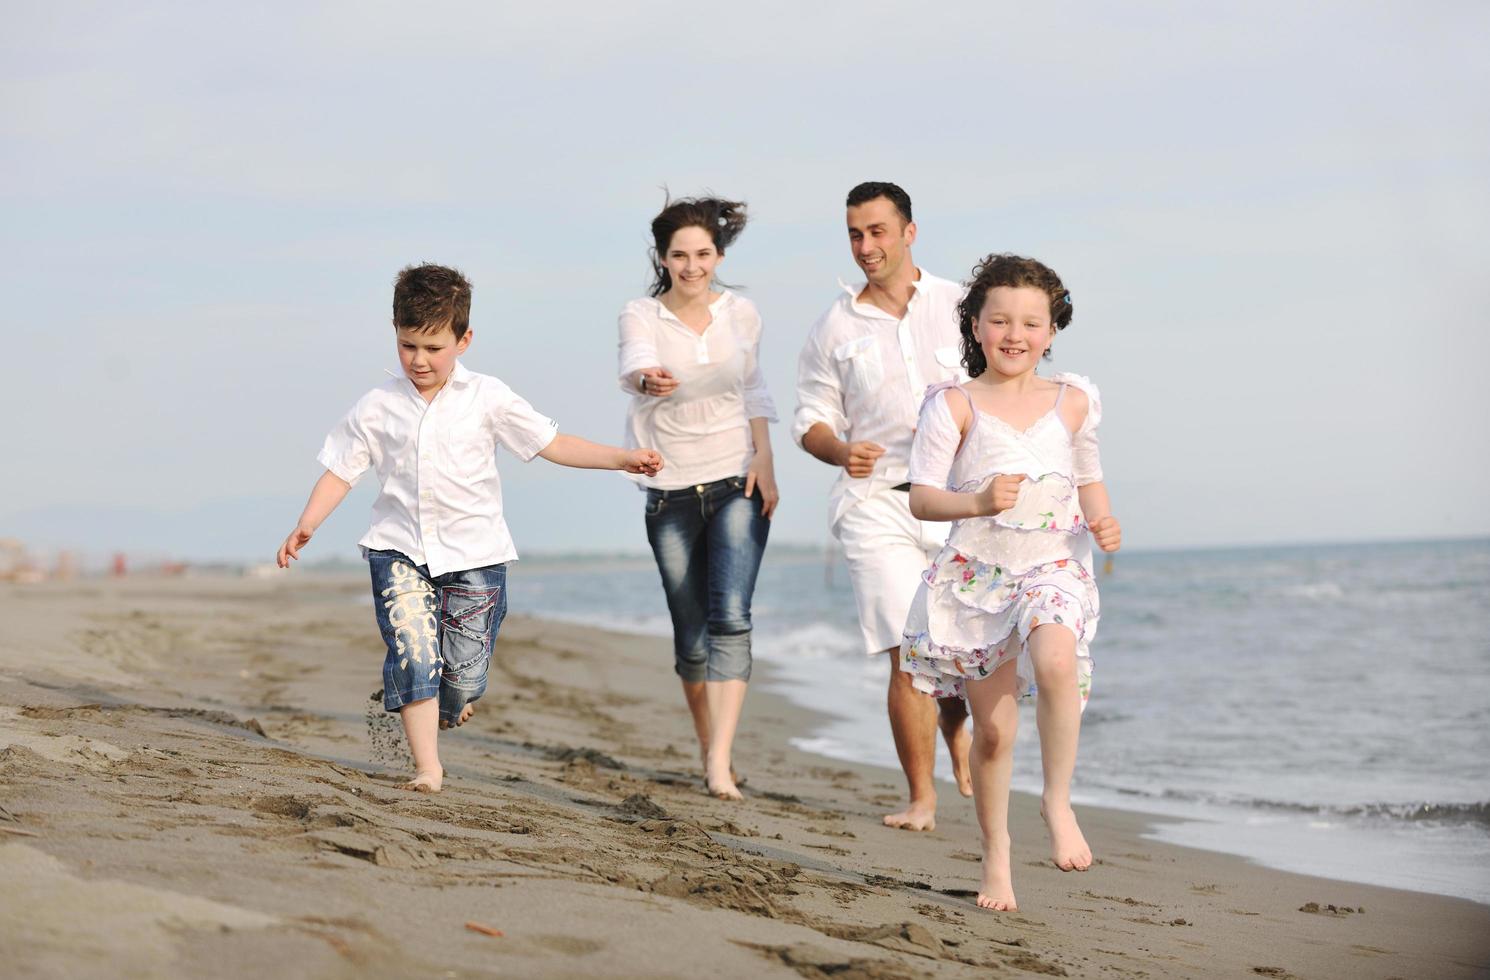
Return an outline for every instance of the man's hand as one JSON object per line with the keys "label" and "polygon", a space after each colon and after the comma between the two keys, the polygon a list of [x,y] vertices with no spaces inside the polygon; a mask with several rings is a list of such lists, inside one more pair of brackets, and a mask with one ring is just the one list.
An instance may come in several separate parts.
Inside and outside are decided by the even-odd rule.
{"label": "man's hand", "polygon": [[870,476],[878,458],[886,452],[884,447],[869,441],[857,441],[844,444],[840,464],[851,477],[862,478]]}
{"label": "man's hand", "polygon": [[278,568],[288,568],[291,558],[298,561],[299,555],[299,550],[309,542],[315,530],[301,524],[288,536],[278,550],[276,557]]}
{"label": "man's hand", "polygon": [[655,397],[668,397],[677,389],[679,382],[666,368],[658,367],[641,371],[642,381],[641,386],[645,394]]}
{"label": "man's hand", "polygon": [[1016,505],[1021,484],[1027,480],[1023,474],[1001,474],[996,476],[988,486],[978,493],[985,515],[992,516],[1011,508]]}
{"label": "man's hand", "polygon": [[1097,520],[1089,525],[1092,534],[1097,544],[1102,551],[1110,553],[1119,550],[1121,543],[1121,530],[1118,518],[1108,515]]}
{"label": "man's hand", "polygon": [[626,450],[623,455],[621,468],[630,473],[648,476],[655,476],[664,466],[662,458],[655,450],[647,449]]}

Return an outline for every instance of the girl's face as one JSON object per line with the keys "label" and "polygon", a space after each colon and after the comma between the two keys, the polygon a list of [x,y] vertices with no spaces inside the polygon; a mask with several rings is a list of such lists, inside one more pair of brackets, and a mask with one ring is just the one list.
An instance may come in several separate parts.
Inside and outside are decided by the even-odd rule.
{"label": "girl's face", "polygon": [[662,257],[662,264],[671,277],[671,291],[685,298],[696,297],[709,292],[714,279],[716,267],[724,256],[716,249],[712,235],[705,229],[694,225],[678,229],[673,235],[666,252]]}
{"label": "girl's face", "polygon": [[1050,315],[1050,297],[1044,290],[1033,287],[995,287],[988,291],[981,311],[973,329],[974,339],[980,344],[990,371],[1005,377],[1012,377],[1033,371],[1052,342],[1055,332]]}

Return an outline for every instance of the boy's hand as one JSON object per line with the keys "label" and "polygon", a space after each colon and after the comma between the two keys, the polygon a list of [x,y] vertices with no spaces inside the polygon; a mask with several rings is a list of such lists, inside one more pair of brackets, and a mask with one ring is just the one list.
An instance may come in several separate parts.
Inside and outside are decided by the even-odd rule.
{"label": "boy's hand", "polygon": [[303,526],[298,527],[288,536],[277,552],[277,563],[279,568],[288,568],[290,559],[298,560],[298,553],[310,540],[314,531]]}
{"label": "boy's hand", "polygon": [[985,514],[990,517],[1013,507],[1017,502],[1020,486],[1027,478],[1022,474],[1000,474],[983,490],[979,493]]}
{"label": "boy's hand", "polygon": [[886,452],[885,448],[869,441],[856,441],[845,444],[840,464],[851,477],[860,478],[871,476],[876,460]]}
{"label": "boy's hand", "polygon": [[1091,532],[1100,549],[1110,553],[1119,550],[1121,542],[1121,529],[1117,518],[1110,515],[1098,519],[1090,525]]}
{"label": "boy's hand", "polygon": [[656,451],[648,449],[638,449],[624,452],[622,459],[622,469],[630,473],[650,476],[654,476],[662,469],[664,464],[661,456]]}

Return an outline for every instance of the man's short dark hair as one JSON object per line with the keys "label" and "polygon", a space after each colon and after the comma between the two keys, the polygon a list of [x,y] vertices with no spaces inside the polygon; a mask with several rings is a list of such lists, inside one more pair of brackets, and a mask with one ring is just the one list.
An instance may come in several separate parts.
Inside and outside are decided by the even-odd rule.
{"label": "man's short dark hair", "polygon": [[868,181],[858,184],[848,193],[846,207],[853,207],[881,197],[888,199],[894,206],[906,225],[913,221],[911,200],[908,194],[896,184],[889,182]]}
{"label": "man's short dark hair", "polygon": [[405,267],[395,281],[393,304],[394,327],[436,333],[448,326],[459,341],[468,331],[472,291],[471,283],[456,269],[432,264]]}

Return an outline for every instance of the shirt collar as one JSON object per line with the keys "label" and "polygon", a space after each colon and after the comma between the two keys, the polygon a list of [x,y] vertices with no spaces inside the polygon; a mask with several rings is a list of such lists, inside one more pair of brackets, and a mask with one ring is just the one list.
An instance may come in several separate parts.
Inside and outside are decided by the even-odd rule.
{"label": "shirt collar", "polygon": [[[463,387],[469,383],[475,375],[458,360],[447,380],[446,384],[452,384]],[[413,382],[408,379],[400,365],[397,370],[383,369],[384,373],[395,380],[407,381],[412,387]]]}
{"label": "shirt collar", "polygon": [[[866,280],[850,284],[839,277],[838,284],[849,296],[850,308],[856,311],[889,319],[896,319],[888,313],[873,304],[862,304],[857,300],[868,284]],[[920,294],[920,288],[929,276],[920,266],[916,267],[917,278],[912,281],[913,292],[907,307],[907,315],[916,302]]]}
{"label": "shirt collar", "polygon": [[[708,307],[712,316],[734,295],[729,289],[723,289],[718,297],[709,303]],[[682,322],[663,303],[660,297],[654,297],[659,317],[668,318],[680,323]]]}

